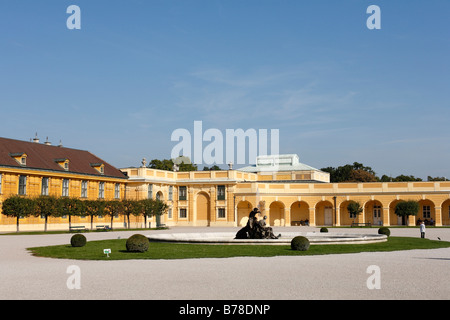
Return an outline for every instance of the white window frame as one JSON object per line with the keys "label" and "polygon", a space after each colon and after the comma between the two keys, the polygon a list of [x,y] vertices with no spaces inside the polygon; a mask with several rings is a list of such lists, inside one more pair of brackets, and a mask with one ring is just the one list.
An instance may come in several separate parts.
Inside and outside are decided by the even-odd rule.
{"label": "white window frame", "polygon": [[147,195],[148,199],[152,199],[153,197],[153,186],[154,185],[150,184],[148,186],[148,193]]}
{"label": "white window frame", "polygon": [[69,179],[63,179],[62,184],[62,197],[69,197]]}
{"label": "white window frame", "polygon": [[49,194],[49,177],[43,177],[41,181],[41,195],[48,196]]}
{"label": "white window frame", "polygon": [[105,182],[101,181],[103,182],[99,182],[99,189],[98,198],[100,199],[104,199],[105,195]]}
{"label": "white window frame", "polygon": [[18,193],[20,195],[26,195],[27,193],[26,187],[27,183],[27,176],[21,175],[19,176]]}
{"label": "white window frame", "polygon": [[87,198],[88,196],[88,181],[86,180],[82,180],[81,183],[81,193],[80,197],[83,198]]}
{"label": "white window frame", "polygon": [[120,185],[121,184],[117,183],[115,185],[115,199],[120,199]]}

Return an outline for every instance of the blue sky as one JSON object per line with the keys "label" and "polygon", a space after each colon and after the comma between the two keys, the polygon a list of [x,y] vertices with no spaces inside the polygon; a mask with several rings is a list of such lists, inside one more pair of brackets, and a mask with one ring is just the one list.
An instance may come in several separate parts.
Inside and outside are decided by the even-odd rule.
{"label": "blue sky", "polygon": [[[313,0],[162,0],[92,1],[70,0],[16,1],[4,0],[0,2],[0,103],[1,117],[0,136],[28,141],[37,132],[41,141],[48,137],[52,143],[91,151],[117,167],[138,166],[142,158],[169,158],[175,142],[171,141],[171,133],[180,127],[193,131],[194,121],[202,121],[204,130],[215,127],[225,133],[225,129],[280,129],[280,153],[297,153],[303,162],[317,168],[360,162],[373,168],[378,175],[412,175],[426,179],[427,175],[450,177],[449,121],[450,117],[450,42],[448,21],[450,2],[446,0],[417,1]],[[368,30],[366,8],[373,3],[381,8],[381,30]],[[68,30],[66,8],[73,4],[81,8],[81,30]]]}

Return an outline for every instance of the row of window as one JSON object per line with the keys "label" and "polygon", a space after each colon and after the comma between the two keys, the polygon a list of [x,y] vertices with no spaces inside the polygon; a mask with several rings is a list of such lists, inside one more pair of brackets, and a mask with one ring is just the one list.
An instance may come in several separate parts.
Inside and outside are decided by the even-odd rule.
{"label": "row of window", "polygon": [[[217,200],[225,200],[225,197],[226,189],[225,185],[218,185],[217,188]],[[187,200],[187,187],[185,186],[179,186],[178,189],[178,200]],[[153,198],[153,185],[150,184],[148,187],[148,198],[151,199]],[[173,200],[173,186],[169,186],[169,189],[168,200],[171,201]],[[155,198],[159,199],[159,193],[157,193]]]}
{"label": "row of window", "polygon": [[[226,218],[226,212],[225,208],[218,208],[217,211],[217,218]],[[179,208],[179,218],[184,219],[188,218],[187,217],[187,208]],[[171,219],[172,217],[172,212],[170,208],[168,218]]]}
{"label": "row of window", "polygon": [[[27,176],[21,175],[19,176],[18,195],[27,195]],[[43,177],[41,181],[41,195],[49,195],[49,185],[50,177]],[[69,189],[69,179],[63,179],[62,184],[61,196],[66,197],[70,196]],[[88,185],[89,181],[83,180],[81,183],[81,191],[80,198],[88,198]],[[105,199],[105,182],[98,182],[98,199]],[[120,199],[120,184],[116,183],[114,190],[114,199]],[[0,194],[2,189],[2,176],[0,173]]]}

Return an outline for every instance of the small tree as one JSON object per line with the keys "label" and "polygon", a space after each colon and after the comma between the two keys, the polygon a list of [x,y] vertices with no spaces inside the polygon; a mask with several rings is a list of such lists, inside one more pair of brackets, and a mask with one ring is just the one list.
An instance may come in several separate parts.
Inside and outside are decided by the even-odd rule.
{"label": "small tree", "polygon": [[152,199],[142,199],[144,200],[140,200],[141,206],[141,211],[144,216],[145,227],[147,224],[147,217],[158,216],[163,215],[166,211],[168,207],[168,205],[163,201],[159,199],[154,200]]}
{"label": "small tree", "polygon": [[92,229],[93,231],[93,220],[95,216],[103,215],[103,214],[105,210],[105,201],[99,200],[85,200],[84,202],[86,214],[90,216],[91,231]]}
{"label": "small tree", "polygon": [[355,219],[357,216],[363,212],[363,208],[361,206],[359,202],[354,201],[350,201],[350,202],[347,207],[348,212],[349,212],[351,217],[352,217]]}
{"label": "small tree", "polygon": [[20,218],[28,217],[35,214],[36,207],[35,206],[35,202],[31,199],[17,195],[12,195],[3,202],[2,208],[3,214],[7,216],[16,218],[16,231],[19,232],[19,222]]}
{"label": "small tree", "polygon": [[35,216],[39,216],[44,217],[45,221],[44,227],[44,231],[47,231],[48,217],[51,216],[58,216],[59,202],[57,198],[53,196],[46,196],[42,195],[34,199],[36,206]]}
{"label": "small tree", "polygon": [[418,215],[419,209],[419,204],[417,201],[413,200],[408,200],[406,201],[402,201],[396,204],[395,210],[395,214],[400,217],[403,217],[407,222],[408,223],[409,216],[413,215],[414,216]]}
{"label": "small tree", "polygon": [[77,216],[81,215],[84,211],[85,210],[84,206],[84,202],[81,199],[64,197],[59,199],[58,198],[60,215],[67,215],[69,220],[69,230],[71,226],[71,216]]}
{"label": "small tree", "polygon": [[138,216],[143,213],[142,212],[142,204],[137,200],[124,200],[122,201],[123,207],[123,213],[127,218],[127,223],[129,229],[130,227],[130,215]]}
{"label": "small tree", "polygon": [[106,201],[105,206],[104,213],[109,216],[110,216],[110,225],[111,231],[113,228],[113,218],[123,212],[123,205],[121,201],[117,200]]}

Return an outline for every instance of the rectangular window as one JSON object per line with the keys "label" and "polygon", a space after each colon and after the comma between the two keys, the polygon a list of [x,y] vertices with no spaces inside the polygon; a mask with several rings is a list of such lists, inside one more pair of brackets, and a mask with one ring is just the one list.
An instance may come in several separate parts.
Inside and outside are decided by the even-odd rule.
{"label": "rectangular window", "polygon": [[99,182],[99,189],[98,198],[100,199],[104,199],[104,182]]}
{"label": "rectangular window", "polygon": [[41,195],[47,196],[48,194],[49,196],[49,179],[48,177],[44,177],[42,178]]}
{"label": "rectangular window", "polygon": [[381,206],[377,205],[374,205],[373,209],[374,217],[375,218],[380,218],[381,216]]}
{"label": "rectangular window", "polygon": [[179,211],[179,218],[187,218],[187,209],[185,208],[180,208]]}
{"label": "rectangular window", "polygon": [[179,189],[179,200],[187,200],[187,187],[185,186],[180,186]]}
{"label": "rectangular window", "polygon": [[224,185],[218,185],[217,188],[217,200],[225,200],[225,190],[226,190]]}
{"label": "rectangular window", "polygon": [[168,219],[172,219],[173,218],[172,215],[172,208],[169,208],[168,211]]}
{"label": "rectangular window", "polygon": [[69,195],[69,179],[63,179],[62,190],[62,196],[64,197],[68,197]]}
{"label": "rectangular window", "polygon": [[218,208],[218,218],[226,218],[225,209],[226,208]]}
{"label": "rectangular window", "polygon": [[168,200],[171,201],[173,200],[173,186],[169,186],[169,191]]}
{"label": "rectangular window", "polygon": [[88,181],[84,180],[81,183],[81,198],[87,198],[88,196]]}
{"label": "rectangular window", "polygon": [[120,199],[120,184],[116,183],[115,185],[114,194],[114,198],[116,199]]}
{"label": "rectangular window", "polygon": [[154,185],[150,184],[148,186],[148,199],[152,199],[153,197],[153,186]]}
{"label": "rectangular window", "polygon": [[20,176],[19,177],[19,183],[18,194],[21,195],[26,195],[26,183],[27,177],[22,175]]}
{"label": "rectangular window", "polygon": [[423,218],[429,218],[427,219],[431,218],[431,207],[426,205],[424,205],[423,208]]}

